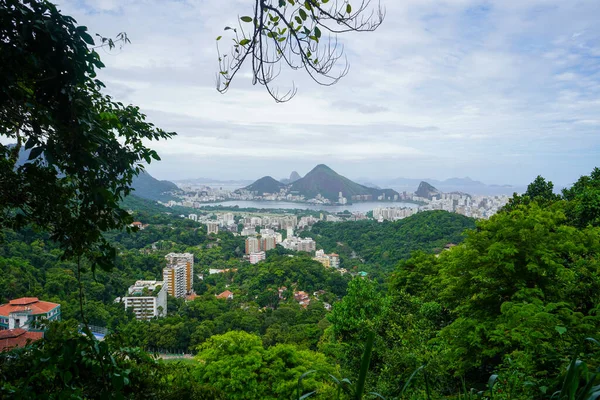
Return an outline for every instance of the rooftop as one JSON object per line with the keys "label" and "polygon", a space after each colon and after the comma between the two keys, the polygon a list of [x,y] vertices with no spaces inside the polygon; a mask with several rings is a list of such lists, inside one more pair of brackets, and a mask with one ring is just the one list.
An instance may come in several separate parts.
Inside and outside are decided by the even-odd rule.
{"label": "rooftop", "polygon": [[60,304],[50,302],[42,301],[35,297],[25,297],[21,298],[10,300],[8,304],[0,305],[0,316],[8,316],[10,313],[22,311],[31,311],[31,313],[35,315],[40,314],[45,314],[54,309],[55,308],[60,306]]}
{"label": "rooftop", "polygon": [[40,339],[44,336],[42,332],[31,332],[20,328],[13,329],[0,331],[0,352],[12,349],[12,348],[25,346],[28,342],[32,342]]}

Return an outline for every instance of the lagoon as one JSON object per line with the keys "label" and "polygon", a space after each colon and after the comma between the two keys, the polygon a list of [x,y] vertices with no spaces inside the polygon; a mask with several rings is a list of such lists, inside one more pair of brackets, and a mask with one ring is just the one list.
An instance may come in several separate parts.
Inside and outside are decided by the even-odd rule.
{"label": "lagoon", "polygon": [[241,208],[274,209],[301,209],[319,211],[324,211],[332,213],[342,212],[346,210],[353,212],[360,212],[365,213],[379,207],[414,208],[418,207],[417,204],[402,202],[356,202],[350,205],[326,205],[295,202],[279,201],[270,201],[233,200],[227,201],[203,204],[203,206],[212,206],[233,207],[237,206]]}

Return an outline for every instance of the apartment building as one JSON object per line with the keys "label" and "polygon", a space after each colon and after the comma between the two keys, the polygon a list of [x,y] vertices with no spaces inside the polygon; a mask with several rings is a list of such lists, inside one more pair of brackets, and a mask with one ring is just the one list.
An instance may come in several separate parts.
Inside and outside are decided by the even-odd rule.
{"label": "apartment building", "polygon": [[165,256],[167,264],[163,271],[163,280],[168,294],[174,297],[183,298],[192,292],[194,272],[194,256],[190,253],[170,253]]}
{"label": "apartment building", "polygon": [[163,281],[146,281],[140,280],[130,287],[128,291],[128,296],[121,299],[126,309],[131,309],[138,320],[148,320],[157,317],[164,317],[167,313],[167,289]]}

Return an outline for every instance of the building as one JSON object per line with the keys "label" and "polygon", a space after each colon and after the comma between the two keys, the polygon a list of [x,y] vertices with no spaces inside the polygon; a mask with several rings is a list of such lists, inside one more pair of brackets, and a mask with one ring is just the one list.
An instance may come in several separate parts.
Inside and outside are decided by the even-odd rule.
{"label": "building", "polygon": [[245,240],[245,254],[250,254],[258,252],[261,250],[260,244],[259,240],[255,237],[247,237]]}
{"label": "building", "polygon": [[249,236],[256,235],[256,229],[253,227],[245,226],[241,232],[241,235],[244,236]]}
{"label": "building", "polygon": [[168,265],[163,270],[163,280],[167,290],[167,293],[174,297],[184,298],[186,295],[191,293],[193,289],[194,263],[194,256],[190,253],[170,253],[165,256]]}
{"label": "building", "polygon": [[265,251],[267,251],[275,248],[277,244],[277,241],[275,235],[265,235],[260,238],[260,250]]}
{"label": "building", "polygon": [[316,243],[313,239],[309,238],[304,238],[299,241],[298,246],[298,251],[310,252],[314,252],[316,249]]}
{"label": "building", "polygon": [[327,257],[329,259],[329,263],[331,267],[338,269],[340,266],[340,260],[339,255],[335,253],[330,253],[332,254],[328,254]]}
{"label": "building", "polygon": [[189,214],[188,219],[195,221],[198,221],[198,215],[196,214]]}
{"label": "building", "polygon": [[11,349],[19,347],[23,347],[29,343],[43,338],[43,332],[28,331],[19,327],[14,329],[8,329],[0,331],[0,352],[7,351]]}
{"label": "building", "polygon": [[206,223],[207,229],[207,234],[212,234],[210,233],[218,234],[219,228],[219,223],[217,222],[208,222]]}
{"label": "building", "polygon": [[7,304],[0,305],[0,330],[5,330],[9,329],[22,328],[25,330],[40,330],[40,323],[60,320],[61,312],[60,304],[42,301],[35,297],[25,297],[11,300]]}
{"label": "building", "polygon": [[167,313],[167,290],[163,281],[146,281],[140,280],[130,287],[128,291],[128,295],[120,300],[124,303],[125,309],[131,309],[138,320],[148,320],[157,317],[164,317]]}
{"label": "building", "polygon": [[233,294],[231,291],[227,290],[217,295],[216,296],[217,299],[223,299],[232,300],[233,298]]}
{"label": "building", "polygon": [[259,261],[264,260],[266,259],[266,255],[264,251],[259,251],[261,252],[256,252],[250,253],[249,258],[250,263],[253,264],[257,264]]}

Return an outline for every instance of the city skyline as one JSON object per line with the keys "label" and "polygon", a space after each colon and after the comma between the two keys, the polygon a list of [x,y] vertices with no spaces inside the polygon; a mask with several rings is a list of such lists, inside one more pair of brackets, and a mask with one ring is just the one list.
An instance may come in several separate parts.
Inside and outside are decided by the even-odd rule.
{"label": "city skyline", "polygon": [[[324,162],[348,177],[373,176],[441,179],[466,176],[488,183],[523,185],[540,174],[558,185],[568,185],[594,168],[600,154],[597,111],[600,100],[600,81],[597,38],[600,34],[595,18],[600,10],[599,2],[519,1],[488,2],[476,1],[382,1],[388,12],[383,25],[373,34],[340,35],[351,67],[349,75],[332,88],[317,87],[302,73],[283,73],[277,84],[284,90],[293,81],[299,90],[297,97],[287,104],[275,104],[262,87],[252,87],[246,69],[238,78],[227,95],[219,95],[213,87],[217,68],[215,38],[223,33],[223,27],[235,23],[237,15],[229,14],[218,1],[188,2],[132,2],[67,0],[59,6],[93,31],[109,36],[125,30],[133,42],[120,50],[100,52],[106,67],[99,75],[117,100],[137,104],[157,126],[180,134],[174,139],[153,145],[164,161],[151,165],[148,171],[159,179],[210,177],[217,179],[252,179],[278,171],[306,173],[313,165]],[[230,9],[243,11],[251,4],[232,0]]]}

